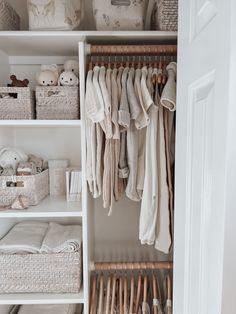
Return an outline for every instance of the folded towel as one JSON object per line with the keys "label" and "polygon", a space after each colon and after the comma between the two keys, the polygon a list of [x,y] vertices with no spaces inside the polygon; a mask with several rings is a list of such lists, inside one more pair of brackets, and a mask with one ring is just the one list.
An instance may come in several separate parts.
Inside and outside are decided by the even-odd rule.
{"label": "folded towel", "polygon": [[76,305],[72,304],[62,304],[60,305],[25,305],[21,306],[20,310],[19,310],[18,314],[44,314],[42,313],[49,314],[74,314],[76,310]]}
{"label": "folded towel", "polygon": [[12,254],[35,253],[39,253],[41,246],[49,225],[48,223],[31,221],[24,221],[15,225],[0,241],[0,253],[5,254]]}
{"label": "folded towel", "polygon": [[75,252],[79,250],[81,245],[82,237],[82,227],[79,225],[69,225],[65,226],[52,222],[49,224],[49,228],[47,233],[43,241],[42,247],[40,251],[42,253],[48,253]]}

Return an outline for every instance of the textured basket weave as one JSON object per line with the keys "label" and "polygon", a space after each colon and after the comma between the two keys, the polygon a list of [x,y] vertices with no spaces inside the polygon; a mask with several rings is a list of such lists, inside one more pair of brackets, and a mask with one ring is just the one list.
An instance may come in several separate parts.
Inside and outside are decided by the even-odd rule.
{"label": "textured basket weave", "polygon": [[158,2],[157,0],[156,20],[156,27],[154,27],[158,30],[165,31],[177,31],[178,25],[178,0],[159,0]]}
{"label": "textured basket weave", "polygon": [[[44,198],[49,194],[49,172],[50,171],[46,170],[41,173],[35,175],[25,176],[0,176],[0,205],[3,206],[10,205],[14,200],[17,196],[22,195],[29,197],[29,205],[36,205]],[[7,187],[6,184],[8,182],[23,182],[24,187]]]}
{"label": "textured basket weave", "polygon": [[19,30],[20,28],[20,18],[19,16],[6,0],[0,0],[0,30]]}
{"label": "textured basket weave", "polygon": [[10,93],[17,94],[17,98],[0,98],[0,119],[3,120],[7,119],[11,120],[18,119],[16,120],[23,119],[34,119],[35,117],[35,105],[34,94],[30,89],[29,87],[0,87],[0,95],[3,94],[8,94]]}
{"label": "textured basket weave", "polygon": [[81,252],[76,252],[74,253],[44,254],[32,254],[16,255],[0,254],[0,293],[79,293],[81,282]]}
{"label": "textured basket weave", "polygon": [[56,86],[46,87],[48,86],[36,86],[36,115],[37,119],[44,120],[50,119],[51,120],[74,120],[79,119],[79,91],[78,87]]}

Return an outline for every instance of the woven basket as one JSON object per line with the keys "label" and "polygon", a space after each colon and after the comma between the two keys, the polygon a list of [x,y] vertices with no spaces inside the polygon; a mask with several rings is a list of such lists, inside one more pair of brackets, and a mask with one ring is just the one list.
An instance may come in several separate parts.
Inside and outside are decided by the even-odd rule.
{"label": "woven basket", "polygon": [[19,30],[20,28],[20,17],[6,0],[0,0],[0,29],[1,31],[6,30]]}
{"label": "woven basket", "polygon": [[44,120],[74,120],[79,119],[79,91],[78,87],[66,86],[36,86],[36,115],[37,119]]}
{"label": "woven basket", "polygon": [[73,253],[45,254],[30,254],[16,255],[0,254],[0,293],[4,294],[5,293],[78,293],[81,285],[81,251]]}
{"label": "woven basket", "polygon": [[13,94],[17,94],[17,98],[0,98],[0,119],[3,120],[7,119],[11,120],[30,119],[34,119],[35,117],[35,105],[34,94],[30,89],[29,87],[0,87],[0,95],[3,95],[11,93]]}
{"label": "woven basket", "polygon": [[154,27],[158,30],[165,31],[177,31],[178,25],[178,0],[159,0],[158,2],[157,0],[156,20],[156,27]]}
{"label": "woven basket", "polygon": [[[9,205],[14,201],[17,196],[22,195],[29,197],[29,205],[36,205],[44,198],[49,194],[49,172],[50,171],[46,170],[41,173],[35,175],[25,176],[0,176],[0,206],[4,206]],[[15,182],[20,186],[16,187],[7,187],[7,182]]]}

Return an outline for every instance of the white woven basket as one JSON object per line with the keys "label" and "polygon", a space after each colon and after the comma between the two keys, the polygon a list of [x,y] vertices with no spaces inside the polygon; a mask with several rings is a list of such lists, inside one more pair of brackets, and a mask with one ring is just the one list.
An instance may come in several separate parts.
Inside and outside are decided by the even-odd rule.
{"label": "white woven basket", "polygon": [[81,251],[73,253],[43,254],[30,254],[16,255],[0,254],[0,293],[4,294],[7,293],[78,293],[81,285]]}
{"label": "white woven basket", "polygon": [[20,28],[20,17],[6,0],[0,0],[0,31],[3,30],[19,30]]}
{"label": "white woven basket", "polygon": [[37,119],[44,120],[50,119],[51,120],[74,120],[79,119],[79,91],[78,87],[68,86],[36,86],[36,115]]}
{"label": "white woven basket", "polygon": [[[22,195],[29,197],[29,205],[36,205],[44,198],[49,194],[49,172],[50,171],[46,170],[41,173],[35,175],[25,176],[0,176],[0,206],[4,206],[9,205],[14,201],[17,196]],[[7,187],[7,182],[18,182],[21,187]]]}
{"label": "white woven basket", "polygon": [[17,98],[0,98],[0,119],[3,120],[7,119],[11,120],[20,119],[34,119],[35,117],[35,103],[34,94],[30,89],[29,87],[0,87],[0,95],[9,94],[9,93],[16,94],[17,94]]}

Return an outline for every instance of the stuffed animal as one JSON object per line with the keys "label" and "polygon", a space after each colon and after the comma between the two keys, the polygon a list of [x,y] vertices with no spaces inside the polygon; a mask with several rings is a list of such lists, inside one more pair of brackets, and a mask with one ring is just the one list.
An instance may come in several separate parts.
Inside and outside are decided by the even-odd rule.
{"label": "stuffed animal", "polygon": [[59,81],[60,85],[65,86],[78,86],[79,82],[78,78],[73,72],[65,71],[67,72],[62,72],[59,78]]}
{"label": "stuffed animal", "polygon": [[18,149],[14,148],[3,148],[0,152],[0,165],[3,169],[10,166],[14,169],[14,175],[16,172],[17,164],[21,161],[26,161],[28,160],[28,156],[22,151]]}
{"label": "stuffed animal", "polygon": [[17,79],[15,75],[11,75],[10,78],[12,81],[12,83],[7,85],[9,87],[28,87],[29,81],[28,79],[20,80]]}
{"label": "stuffed animal", "polygon": [[37,173],[36,168],[36,166],[34,162],[19,162],[18,167],[17,165],[16,175],[20,176],[24,176],[35,175]]}
{"label": "stuffed animal", "polygon": [[78,61],[74,60],[67,60],[64,64],[64,71],[67,71],[65,72],[69,71],[73,72],[78,78],[79,76],[79,65]]}
{"label": "stuffed animal", "polygon": [[37,82],[39,85],[44,86],[56,86],[58,83],[58,79],[59,75],[57,65],[53,64],[55,65],[42,65],[41,68],[41,72],[36,76]]}
{"label": "stuffed animal", "polygon": [[38,173],[42,172],[45,168],[44,161],[43,159],[32,154],[31,153],[28,157],[28,162],[34,163],[36,167],[37,173]]}

